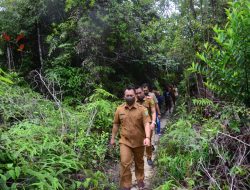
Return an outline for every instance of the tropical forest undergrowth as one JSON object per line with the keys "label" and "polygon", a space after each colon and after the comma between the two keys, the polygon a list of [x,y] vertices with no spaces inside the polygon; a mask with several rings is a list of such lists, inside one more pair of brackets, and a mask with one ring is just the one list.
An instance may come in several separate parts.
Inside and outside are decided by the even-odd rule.
{"label": "tropical forest undergrowth", "polygon": [[113,153],[111,153],[108,145],[110,128],[113,111],[117,104],[115,97],[102,89],[96,89],[95,93],[91,96],[86,104],[73,108],[62,104],[58,104],[46,99],[39,94],[34,92],[28,87],[15,85],[11,85],[1,82],[0,87],[0,181],[0,189],[6,190],[9,189],[89,189],[93,188],[102,189],[116,189],[114,184],[108,181],[107,176],[103,173],[105,169],[105,161],[110,155],[115,156],[116,152],[112,149]]}
{"label": "tropical forest undergrowth", "polygon": [[237,105],[223,102],[215,103],[207,99],[193,99],[191,112],[181,99],[176,111],[165,128],[164,135],[160,140],[159,149],[157,153],[157,165],[158,167],[157,174],[154,180],[155,186],[157,190],[184,189],[242,189],[246,190],[250,188],[250,127],[250,110],[243,105]]}

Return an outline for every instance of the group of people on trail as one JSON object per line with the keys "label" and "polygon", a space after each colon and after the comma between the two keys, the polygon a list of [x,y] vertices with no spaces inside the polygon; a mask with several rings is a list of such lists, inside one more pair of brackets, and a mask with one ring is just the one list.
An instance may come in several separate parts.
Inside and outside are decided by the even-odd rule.
{"label": "group of people on trail", "polygon": [[[147,164],[153,167],[152,154],[154,147],[152,144],[152,137],[156,127],[157,134],[161,135],[160,134],[160,124],[161,110],[163,102],[164,102],[163,97],[169,101],[167,92],[173,93],[170,88],[166,88],[166,91],[164,91],[163,96],[155,89],[152,91],[150,91],[149,85],[145,83],[143,85],[134,87],[130,86],[124,90],[124,97],[125,103],[117,107],[114,117],[111,140],[110,139],[110,144],[113,145],[115,144],[115,139],[120,127],[120,138],[119,142],[120,148],[120,188],[123,190],[130,190],[132,185],[132,179],[131,166],[134,160],[135,166],[135,174],[137,182],[138,189],[144,189],[144,152],[146,148]],[[170,99],[171,101],[175,103],[173,99]]]}

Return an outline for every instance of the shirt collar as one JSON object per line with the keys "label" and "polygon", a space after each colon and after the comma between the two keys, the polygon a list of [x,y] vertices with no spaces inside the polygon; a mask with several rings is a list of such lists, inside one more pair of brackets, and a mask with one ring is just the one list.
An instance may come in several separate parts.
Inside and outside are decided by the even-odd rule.
{"label": "shirt collar", "polygon": [[136,102],[140,103],[144,103],[146,99],[146,97],[145,97],[141,100],[140,101],[138,98]]}
{"label": "shirt collar", "polygon": [[[138,105],[137,105],[136,101],[130,109],[135,108],[136,109]],[[129,107],[125,102],[125,109],[129,109]]]}

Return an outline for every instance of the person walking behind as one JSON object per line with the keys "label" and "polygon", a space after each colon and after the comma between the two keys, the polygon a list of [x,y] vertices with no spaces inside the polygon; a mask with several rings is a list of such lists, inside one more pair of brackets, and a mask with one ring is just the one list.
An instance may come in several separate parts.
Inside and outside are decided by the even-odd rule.
{"label": "person walking behind", "polygon": [[[156,88],[153,88],[153,92],[155,95],[158,101],[159,109],[161,115],[162,105],[164,101],[164,97],[160,94],[160,90],[159,92]],[[161,126],[159,117],[158,116],[159,114],[160,113],[156,112],[156,133],[159,135],[161,135]]]}
{"label": "person walking behind", "polygon": [[171,111],[172,103],[172,99],[171,95],[170,88],[167,84],[165,90],[163,94],[165,98],[165,101],[166,113],[170,113]]}
{"label": "person walking behind", "polygon": [[171,85],[169,85],[169,89],[171,97],[172,103],[171,101],[172,105],[172,107],[171,105],[172,109],[173,109],[175,105],[176,100],[174,92],[174,87],[171,83]]}
{"label": "person walking behind", "polygon": [[[158,115],[159,120],[161,116],[158,104],[158,101],[154,93],[152,92],[150,92],[149,84],[146,83],[142,84],[142,88],[146,97],[150,97],[154,100],[156,112],[160,113]],[[152,144],[154,137],[155,131],[156,130],[152,129],[151,146],[147,147],[146,148],[146,152],[148,160],[148,165],[152,166],[153,164],[151,157],[152,159],[152,153],[154,150],[155,149],[153,143]]]}
{"label": "person walking behind", "polygon": [[173,88],[173,93],[174,97],[173,101],[174,107],[176,104],[176,99],[178,98],[179,94],[178,93],[178,89],[176,85],[174,83]]}
{"label": "person walking behind", "polygon": [[144,158],[143,160],[144,152],[144,146],[150,146],[150,136],[151,130],[149,124],[151,121],[148,111],[145,107],[135,102],[135,89],[131,87],[127,87],[124,92],[124,97],[125,103],[119,106],[116,111],[114,117],[112,132],[112,136],[110,142],[111,145],[115,145],[115,139],[120,127],[120,138],[119,142],[120,148],[120,190],[130,190],[132,185],[132,181],[131,166],[134,159],[135,164],[135,175],[137,180],[137,184],[140,190],[144,188]]}
{"label": "person walking behind", "polygon": [[156,97],[158,102],[159,109],[160,113],[162,111],[162,107],[164,100],[163,94],[162,96],[160,92],[156,87],[153,87],[152,93],[153,92],[154,93]]}
{"label": "person walking behind", "polygon": [[[156,121],[156,117],[155,104],[153,98],[149,96],[145,96],[144,91],[143,93],[142,87],[139,86],[135,88],[136,92],[137,102],[138,103],[144,106],[148,110],[151,120],[151,122],[150,126],[151,130],[150,142],[152,142],[153,130],[155,129]],[[152,155],[153,150],[151,146],[147,147],[146,148],[147,161],[148,165],[153,166]],[[152,147],[152,144],[151,145]]]}
{"label": "person walking behind", "polygon": [[142,88],[144,92],[145,96],[149,96],[153,98],[155,105],[156,111],[159,113],[158,116],[160,119],[161,115],[160,113],[161,113],[159,108],[158,101],[154,93],[150,91],[149,84],[145,83],[143,85],[142,83]]}

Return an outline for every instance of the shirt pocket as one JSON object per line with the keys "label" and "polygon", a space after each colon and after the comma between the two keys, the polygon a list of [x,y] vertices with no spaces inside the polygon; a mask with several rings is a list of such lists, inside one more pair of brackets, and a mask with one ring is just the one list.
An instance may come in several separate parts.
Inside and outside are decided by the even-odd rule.
{"label": "shirt pocket", "polygon": [[126,118],[126,114],[125,113],[121,113],[119,114],[119,118],[121,122],[122,124]]}
{"label": "shirt pocket", "polygon": [[[136,124],[139,126],[144,125],[143,124],[143,117],[141,113],[137,113],[139,114],[135,114],[134,118],[135,117]],[[144,126],[142,126],[142,127],[143,127]]]}

